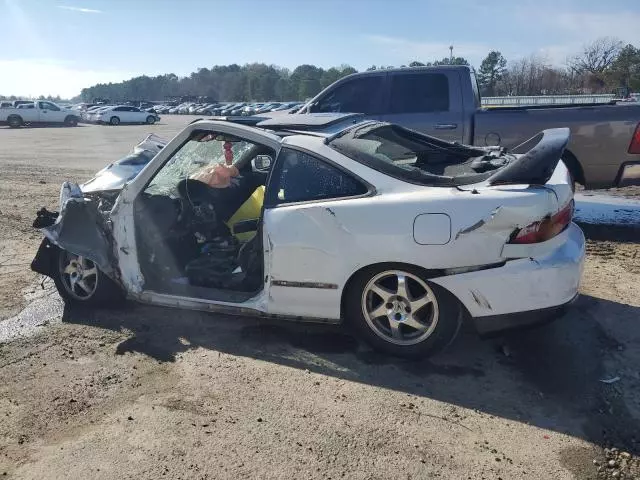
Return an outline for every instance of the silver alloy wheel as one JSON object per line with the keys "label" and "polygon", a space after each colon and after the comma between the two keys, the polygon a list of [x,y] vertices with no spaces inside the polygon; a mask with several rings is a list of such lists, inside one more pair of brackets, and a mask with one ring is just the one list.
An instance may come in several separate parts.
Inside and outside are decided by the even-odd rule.
{"label": "silver alloy wheel", "polygon": [[151,116],[148,116],[147,119],[146,123],[150,125],[154,124],[155,122],[155,117]]}
{"label": "silver alloy wheel", "polygon": [[98,285],[98,272],[95,263],[81,256],[62,251],[59,258],[59,269],[61,281],[67,293],[77,300],[88,300],[94,295]]}
{"label": "silver alloy wheel", "polygon": [[364,318],[371,329],[384,340],[397,345],[414,345],[427,339],[435,330],[439,317],[438,303],[434,293],[425,281],[413,274],[397,270],[383,271],[375,276],[367,283],[363,292],[361,302]]}
{"label": "silver alloy wheel", "polygon": [[112,117],[111,116],[110,123],[111,125],[116,126],[120,124],[120,120],[119,117],[114,117],[116,116]]}

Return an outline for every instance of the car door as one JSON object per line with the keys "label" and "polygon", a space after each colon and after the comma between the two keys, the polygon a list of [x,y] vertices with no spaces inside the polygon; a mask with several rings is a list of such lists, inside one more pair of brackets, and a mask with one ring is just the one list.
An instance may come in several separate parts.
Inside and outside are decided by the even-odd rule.
{"label": "car door", "polygon": [[384,107],[383,102],[387,72],[377,72],[373,74],[368,74],[345,79],[329,89],[323,92],[311,102],[307,113],[326,113],[330,112],[351,113],[362,113],[369,119],[375,120],[379,119]]}
{"label": "car door", "polygon": [[[134,179],[125,186],[111,214],[111,219],[114,243],[113,251],[117,257],[123,285],[130,295],[151,303],[199,308],[214,304],[233,305],[228,301],[219,301],[208,298],[185,297],[178,294],[159,293],[150,289],[146,283],[141,271],[140,259],[144,253],[138,251],[139,240],[136,231],[154,231],[154,224],[137,225],[138,219],[135,213],[135,206],[141,195],[173,195],[179,181],[195,173],[194,168],[199,169],[207,166],[208,161],[219,160],[215,158],[205,158],[193,151],[194,135],[210,132],[222,135],[230,135],[248,142],[265,146],[273,150],[277,156],[280,149],[280,138],[266,131],[224,121],[212,121],[204,123],[195,123],[188,126],[168,143],[143,169]],[[262,311],[267,308],[263,297],[268,294],[266,290],[254,298],[241,304],[243,308],[251,308]]]}
{"label": "car door", "polygon": [[265,272],[269,285],[267,313],[331,319],[339,319],[343,259],[340,253],[349,242],[353,242],[354,236],[349,234],[347,219],[357,217],[361,211],[362,204],[373,188],[329,160],[306,151],[284,146],[281,150],[271,174],[266,193],[263,217],[263,243],[265,247]]}
{"label": "car door", "polygon": [[51,102],[47,102],[49,111],[52,117],[54,122],[59,123],[63,123],[68,114],[67,112],[59,107],[55,104]]}
{"label": "car door", "polygon": [[40,121],[46,122],[50,122],[59,123],[63,122],[66,115],[60,108],[51,102],[42,101],[38,103],[40,117]]}
{"label": "car door", "polygon": [[385,100],[386,104],[381,120],[401,125],[444,140],[462,142],[464,133],[463,108],[459,76],[456,71],[433,72],[408,69],[406,72],[396,71],[389,75],[389,82],[388,95]]}
{"label": "car door", "polygon": [[146,117],[141,110],[136,107],[128,107],[128,111],[127,113],[129,120],[126,121],[133,123],[137,123],[144,122]]}

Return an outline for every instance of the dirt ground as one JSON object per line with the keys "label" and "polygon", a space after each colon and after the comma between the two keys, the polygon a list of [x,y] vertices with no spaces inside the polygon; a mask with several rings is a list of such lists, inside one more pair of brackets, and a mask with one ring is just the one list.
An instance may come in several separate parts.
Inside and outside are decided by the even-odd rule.
{"label": "dirt ground", "polygon": [[[66,179],[85,180],[98,169],[123,155],[150,130],[170,138],[192,118],[167,116],[159,126],[0,129],[0,330],[35,321],[37,334],[0,343],[0,478],[29,479],[77,478],[194,479],[252,478],[461,479],[640,479],[640,278],[640,226],[621,229],[586,226],[588,252],[580,298],[562,319],[536,329],[483,340],[467,328],[447,351],[429,360],[408,362],[373,353],[340,328],[281,324],[134,305],[119,310],[85,311],[63,307],[52,285],[28,269],[42,236],[30,226],[38,207],[57,208],[59,184]],[[637,189],[621,189],[614,194],[640,199]]]}

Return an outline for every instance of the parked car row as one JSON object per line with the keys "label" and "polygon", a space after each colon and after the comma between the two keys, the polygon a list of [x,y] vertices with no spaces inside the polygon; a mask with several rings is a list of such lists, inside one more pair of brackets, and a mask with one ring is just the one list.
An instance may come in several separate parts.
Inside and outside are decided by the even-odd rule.
{"label": "parked car row", "polygon": [[191,102],[186,102],[175,106],[169,105],[157,105],[152,108],[157,114],[185,114],[211,116],[245,116],[266,113],[274,111],[279,111],[290,110],[302,106],[302,102],[259,102],[251,103],[247,102],[215,103],[202,104]]}

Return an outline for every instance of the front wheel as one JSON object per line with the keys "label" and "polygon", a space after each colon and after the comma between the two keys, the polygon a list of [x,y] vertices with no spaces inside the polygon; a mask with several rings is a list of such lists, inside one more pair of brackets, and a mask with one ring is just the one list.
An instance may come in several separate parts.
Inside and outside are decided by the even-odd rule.
{"label": "front wheel", "polygon": [[119,117],[115,116],[113,118],[112,116],[109,123],[114,126],[116,126],[120,124],[120,120]]}
{"label": "front wheel", "polygon": [[65,301],[72,303],[94,306],[117,305],[125,299],[122,291],[112,280],[99,270],[95,263],[84,257],[59,249],[54,274],[54,281],[58,291]]}
{"label": "front wheel", "polygon": [[147,117],[146,122],[147,124],[152,125],[154,124],[156,120],[155,117],[150,115],[150,116]]}
{"label": "front wheel", "polygon": [[456,298],[445,289],[426,280],[419,269],[404,265],[388,265],[366,269],[359,273],[350,286],[345,299],[345,319],[368,344],[377,349],[393,355],[412,358],[422,357],[435,353],[452,342],[460,327],[462,318],[460,304]]}

